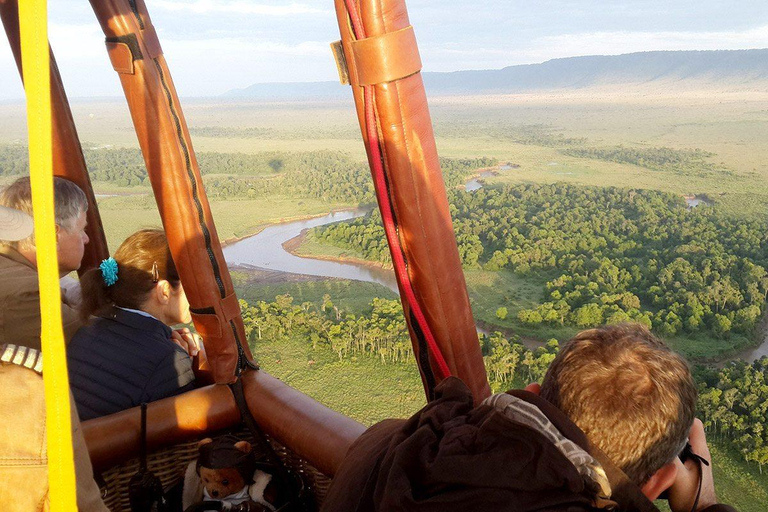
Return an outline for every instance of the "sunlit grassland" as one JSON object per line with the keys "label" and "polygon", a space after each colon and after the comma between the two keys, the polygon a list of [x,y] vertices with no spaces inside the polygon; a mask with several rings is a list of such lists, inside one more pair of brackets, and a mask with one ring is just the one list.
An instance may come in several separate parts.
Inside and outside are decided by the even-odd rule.
{"label": "sunlit grassland", "polygon": [[[303,217],[324,214],[334,207],[345,206],[337,204],[330,205],[324,201],[316,199],[301,199],[274,196],[269,198],[250,200],[228,200],[211,202],[211,207],[219,237],[222,241],[247,236],[255,233],[268,224],[293,220]],[[99,208],[110,249],[115,250],[126,237],[138,229],[148,227],[161,227],[161,223],[155,202],[151,194],[147,191],[138,195],[133,195],[103,198],[99,200]]]}
{"label": "sunlit grassland", "polygon": [[391,299],[398,298],[393,292],[380,284],[357,281],[319,278],[316,280],[271,282],[245,270],[233,270],[231,274],[238,297],[252,303],[259,301],[269,302],[274,300],[276,296],[287,294],[292,296],[295,304],[310,302],[318,308],[322,305],[324,295],[329,295],[334,305],[342,312],[358,315],[370,313],[370,304],[375,297]]}
{"label": "sunlit grassland", "polygon": [[768,472],[759,472],[757,465],[745,462],[739,453],[725,444],[711,439],[709,444],[714,462],[713,468],[717,494],[720,501],[734,506],[741,512],[764,512],[768,506]]}
{"label": "sunlit grassland", "polygon": [[322,259],[355,260],[366,261],[364,255],[353,249],[344,248],[324,243],[316,238],[314,234],[310,231],[303,240],[300,246],[294,252],[296,255]]}
{"label": "sunlit grassland", "polygon": [[263,369],[292,387],[301,391],[334,410],[353,418],[367,426],[386,418],[409,416],[425,405],[425,396],[415,362],[382,365],[377,358],[366,356],[352,357],[342,362],[328,347],[320,346],[314,350],[308,340],[293,338],[277,341],[264,340],[251,342],[251,349]]}
{"label": "sunlit grassland", "polygon": [[[430,105],[440,155],[451,157],[489,156],[520,164],[520,168],[487,181],[491,183],[564,181],[582,184],[656,189],[683,194],[707,194],[733,214],[762,214],[768,207],[768,93],[726,93],[706,92],[621,94],[614,91],[584,91],[577,93],[554,93],[500,96],[432,98]],[[196,151],[256,153],[266,151],[310,151],[324,149],[343,151],[363,161],[364,155],[353,105],[350,101],[305,102],[225,102],[214,99],[182,100]],[[714,154],[711,161],[733,172],[732,176],[684,176],[646,169],[642,167],[563,155],[555,146],[519,143],[519,129],[536,125],[569,138],[584,138],[585,147],[629,146],[644,147],[698,148]],[[74,102],[72,106],[81,139],[87,147],[138,147],[123,100],[96,103]],[[23,110],[20,105],[0,104],[0,143],[25,140]],[[227,136],[210,136],[218,128]],[[237,136],[255,131],[256,136]]]}

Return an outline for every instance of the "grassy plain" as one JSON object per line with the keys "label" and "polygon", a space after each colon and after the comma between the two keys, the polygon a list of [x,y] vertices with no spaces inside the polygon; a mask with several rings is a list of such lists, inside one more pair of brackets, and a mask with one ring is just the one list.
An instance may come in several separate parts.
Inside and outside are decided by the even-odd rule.
{"label": "grassy plain", "polygon": [[314,398],[325,405],[366,425],[391,417],[407,417],[425,405],[425,395],[414,363],[390,364],[383,368],[378,359],[362,356],[342,361],[327,347],[312,348],[311,344],[299,338],[251,344],[252,351],[264,370],[291,386]]}
{"label": "grassy plain", "polygon": [[[768,211],[768,92],[717,93],[713,91],[657,92],[642,90],[625,93],[594,91],[432,99],[430,103],[440,155],[450,157],[488,156],[517,164],[517,168],[487,179],[486,184],[563,181],[579,184],[657,189],[682,194],[706,194],[735,215],[765,216]],[[351,99],[347,102],[283,103],[224,102],[216,100],[182,100],[196,151],[237,152],[340,150],[362,161],[364,153]],[[423,390],[413,364],[393,364],[382,367],[376,359],[365,357],[342,362],[327,348],[312,349],[303,339],[258,342],[253,348],[264,369],[334,409],[368,424],[390,416],[407,416],[424,404]],[[541,299],[543,281],[521,278],[509,272],[468,271],[467,282],[476,317],[492,329],[496,326],[534,339],[568,338],[575,329],[527,328],[516,323],[516,313]],[[718,176],[670,174],[638,166],[564,155],[557,145],[524,137],[531,129],[583,140],[579,144],[590,147],[697,148],[714,154],[709,160],[731,173]],[[269,200],[217,201],[212,204],[220,239],[231,239],[255,233],[268,223],[322,213],[343,205],[273,196]],[[240,295],[249,300],[267,300],[288,292],[299,302],[318,302],[327,292],[341,309],[363,313],[371,296],[392,296],[384,287],[339,281],[274,282],[258,283],[235,271],[234,278]],[[716,442],[712,445],[719,496],[744,512],[764,511],[768,502],[768,477],[742,461],[740,456]],[[124,100],[72,103],[79,135],[87,148],[138,147]],[[160,225],[148,188],[127,189],[97,182],[96,192],[122,196],[100,198],[100,206],[111,249],[138,227]],[[23,105],[0,104],[0,143],[23,143],[26,139]],[[696,357],[710,357],[723,343],[716,339],[672,339],[677,348]],[[310,238],[300,251],[333,257],[354,255],[318,244]],[[510,311],[506,320],[498,319],[494,311],[503,304]],[[748,340],[731,340],[729,345],[742,344]]]}
{"label": "grassy plain", "polygon": [[[211,202],[211,209],[214,216],[219,237],[223,241],[235,239],[254,234],[267,225],[327,213],[331,208],[351,205],[333,204],[317,199],[303,199],[298,201],[294,198],[274,196],[263,199],[223,200]],[[114,251],[127,236],[138,229],[146,227],[161,227],[161,222],[153,196],[148,189],[133,189],[132,194],[99,198],[98,204],[110,248]],[[99,184],[94,184],[95,190],[102,191]]]}
{"label": "grassy plain", "polygon": [[[707,194],[735,214],[766,215],[768,202],[768,92],[673,91],[665,93],[641,89],[633,91],[600,90],[472,97],[436,97],[430,103],[440,155],[452,157],[492,156],[521,166],[488,180],[489,184],[509,182],[549,182],[562,181],[592,185],[610,185],[657,189],[683,194]],[[343,151],[362,161],[364,155],[354,110],[351,101],[303,102],[253,102],[200,99],[182,100],[196,151],[259,153],[265,151],[307,151],[326,149]],[[532,141],[521,135],[533,128],[582,140],[589,147],[627,146],[640,148],[667,147],[678,149],[698,148],[714,154],[710,161],[733,173],[720,176],[684,176],[655,171],[642,167],[563,155],[557,147]],[[74,101],[72,107],[81,139],[86,147],[138,147],[125,102],[121,100],[94,102]],[[0,103],[0,143],[25,141],[24,109],[20,104]]]}
{"label": "grassy plain", "polygon": [[[665,190],[681,194],[707,194],[720,207],[739,215],[766,216],[768,204],[768,92],[677,91],[668,93],[639,89],[634,91],[598,90],[473,97],[434,97],[430,104],[440,155],[452,157],[493,156],[520,166],[484,180],[487,187],[507,183],[563,181],[591,185],[612,185]],[[362,160],[364,155],[352,101],[302,102],[258,102],[194,99],[182,101],[197,151],[234,151],[238,152],[340,150]],[[541,281],[516,278],[512,274],[471,272],[466,276],[478,320],[536,338],[567,337],[572,329],[528,329],[516,323],[516,311],[533,304],[541,295]],[[709,160],[730,174],[672,174],[639,166],[564,155],[557,140],[574,139],[577,145],[589,147],[669,147],[677,149],[697,148],[714,154]],[[255,233],[268,223],[322,213],[343,205],[314,200],[296,200],[285,197],[273,197],[267,200],[215,201],[212,205],[220,238],[231,239]],[[87,147],[138,147],[126,105],[122,99],[96,102],[73,101],[72,107],[81,138]],[[138,195],[101,198],[100,203],[111,248],[137,227],[160,225],[148,189],[121,189],[110,184],[96,183],[97,193]],[[24,141],[24,109],[20,104],[0,104],[0,143]],[[681,339],[678,344],[685,353],[704,358],[711,357],[723,344],[717,340]],[[349,251],[322,245],[309,237],[297,252],[328,257],[359,257]],[[507,320],[499,320],[494,313],[501,304],[509,309]],[[748,339],[731,340],[729,349],[750,343]]]}
{"label": "grassy plain", "polygon": [[233,282],[239,297],[251,303],[258,301],[273,301],[277,295],[290,294],[294,299],[294,304],[300,304],[306,302],[311,302],[319,307],[323,302],[323,296],[327,294],[331,297],[332,301],[340,310],[357,315],[370,313],[370,303],[375,297],[393,299],[398,298],[390,289],[378,284],[365,282],[335,279],[326,279],[304,276],[289,278],[283,275],[280,279],[270,279],[269,272],[257,271],[249,269],[231,271]]}

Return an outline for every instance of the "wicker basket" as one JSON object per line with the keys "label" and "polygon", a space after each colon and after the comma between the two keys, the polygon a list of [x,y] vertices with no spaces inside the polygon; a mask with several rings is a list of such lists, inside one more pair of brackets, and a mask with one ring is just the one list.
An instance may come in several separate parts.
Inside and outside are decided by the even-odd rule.
{"label": "wicker basket", "polygon": [[[149,453],[147,463],[149,471],[153,472],[162,482],[164,488],[168,489],[181,481],[190,462],[196,460],[198,455],[197,441],[174,445]],[[112,512],[130,512],[128,485],[131,477],[139,471],[139,458],[134,458],[121,465],[112,468],[102,474],[106,489],[105,503]],[[287,468],[302,478],[309,492],[313,494],[318,507],[322,503],[331,480],[287,448],[270,438],[269,440]],[[233,433],[242,439],[253,442],[253,437],[245,430],[239,430]],[[218,434],[223,435],[230,432]]]}

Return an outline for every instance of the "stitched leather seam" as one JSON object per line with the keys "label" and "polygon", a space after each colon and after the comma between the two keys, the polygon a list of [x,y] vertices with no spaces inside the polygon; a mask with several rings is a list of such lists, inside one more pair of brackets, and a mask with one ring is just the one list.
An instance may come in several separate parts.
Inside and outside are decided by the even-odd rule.
{"label": "stitched leather seam", "polygon": [[200,200],[198,190],[198,185],[192,169],[190,153],[183,136],[180,120],[173,102],[173,98],[167,83],[161,65],[156,57],[152,62],[154,62],[160,77],[162,86],[165,93],[169,108],[174,121],[177,133],[177,138],[180,144],[185,160],[185,166],[192,190],[193,201],[195,205],[198,215],[198,222],[203,233],[207,252],[213,268],[215,278],[222,298],[226,296],[224,284],[221,278],[221,273],[219,267],[212,249],[212,242],[210,232],[205,222],[204,213]]}
{"label": "stitched leather seam", "polygon": [[[204,213],[198,193],[198,188],[194,173],[192,169],[190,153],[182,132],[180,120],[173,102],[173,98],[171,94],[158,58],[154,58],[153,61],[158,71],[161,81],[176,128],[178,140],[184,154],[187,173],[192,189],[192,194],[198,215],[198,221],[204,236],[207,253],[213,269],[215,279],[222,299],[226,297],[226,292],[221,275],[221,271],[212,249],[212,241],[210,233],[205,222]],[[243,365],[243,361],[247,361],[234,321],[230,321],[237,349],[237,368],[236,373],[238,374]]]}

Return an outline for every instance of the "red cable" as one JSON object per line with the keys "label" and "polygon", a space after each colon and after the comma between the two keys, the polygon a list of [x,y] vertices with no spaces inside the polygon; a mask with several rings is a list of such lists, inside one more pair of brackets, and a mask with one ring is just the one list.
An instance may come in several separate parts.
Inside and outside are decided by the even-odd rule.
{"label": "red cable", "polygon": [[[405,297],[416,320],[419,325],[439,371],[437,376],[441,381],[452,374],[447,364],[417,299],[407,270],[394,219],[391,202],[387,193],[387,186],[373,101],[373,86],[367,84],[364,88],[364,104],[367,134],[372,155],[373,171],[373,177],[376,184],[375,188],[381,210],[382,219],[385,231],[392,253],[394,270],[403,289]],[[364,28],[353,0],[345,0],[355,37],[361,39],[365,38]]]}

